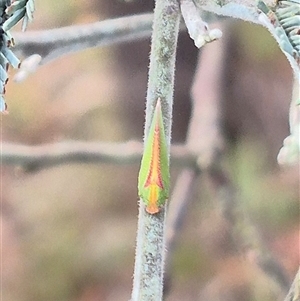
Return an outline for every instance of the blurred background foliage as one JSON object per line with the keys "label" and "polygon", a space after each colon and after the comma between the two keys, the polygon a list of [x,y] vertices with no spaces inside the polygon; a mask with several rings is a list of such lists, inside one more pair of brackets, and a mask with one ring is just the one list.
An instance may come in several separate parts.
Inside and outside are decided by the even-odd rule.
{"label": "blurred background foliage", "polygon": [[[27,301],[108,301],[129,300],[133,269],[137,214],[137,164],[127,166],[70,164],[58,166],[30,173],[19,167],[2,167],[1,181],[2,225],[2,300]],[[283,139],[288,133],[288,109],[291,92],[292,75],[289,65],[268,32],[260,27],[238,21],[226,21],[228,25],[226,53],[223,69],[222,127],[227,143],[224,162],[238,190],[241,204],[250,217],[272,253],[284,267],[291,279],[299,263],[299,175],[297,169],[279,170],[276,164],[276,156]],[[130,139],[142,140],[150,39],[111,47],[90,50],[64,57],[40,68],[23,83],[8,82],[6,97],[10,114],[2,117],[2,140],[32,145],[68,140],[105,141],[121,142]],[[213,300],[274,301],[277,296],[274,284],[254,265],[243,259],[243,255],[228,245],[228,234],[203,176],[199,178],[198,188],[191,195],[193,201],[188,209],[183,228],[178,235],[178,243],[172,262],[172,283],[167,300]],[[45,29],[75,24],[87,23],[114,17],[152,11],[154,1],[99,1],[76,0],[55,1],[46,0],[36,2],[35,20],[27,30]],[[180,33],[175,88],[173,142],[184,142],[191,110],[190,90],[197,61],[198,52],[186,33]],[[173,184],[180,169],[172,166],[172,180]],[[11,79],[14,71],[10,70]]]}

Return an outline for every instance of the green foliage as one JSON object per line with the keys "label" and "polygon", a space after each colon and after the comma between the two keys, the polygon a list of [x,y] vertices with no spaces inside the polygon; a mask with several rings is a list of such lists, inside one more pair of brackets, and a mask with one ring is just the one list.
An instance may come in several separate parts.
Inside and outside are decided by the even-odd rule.
{"label": "green foliage", "polygon": [[33,13],[35,9],[35,7],[34,0],[18,0],[13,2],[10,6],[8,4],[7,12],[8,18],[4,23],[2,27],[4,31],[8,31],[9,30],[14,26],[21,20],[23,19],[22,28],[23,31],[25,31],[29,22],[33,21]]}
{"label": "green foliage", "polygon": [[8,0],[6,1],[2,0],[0,3],[0,24],[1,28],[0,61],[0,112],[7,112],[7,106],[4,99],[5,90],[5,86],[8,80],[8,76],[7,71],[10,64],[14,68],[19,68],[20,64],[20,60],[15,56],[11,49],[14,45],[14,40],[9,31],[12,27],[16,25],[19,21],[23,19],[22,30],[25,30],[29,21],[33,19],[34,4],[34,0],[19,0],[12,2]]}
{"label": "green foliage", "polygon": [[299,24],[300,12],[300,3],[298,0],[288,1],[278,1],[278,3],[275,7],[269,8],[263,1],[259,0],[257,4],[259,10],[263,12],[267,19],[261,18],[261,21],[267,25],[267,27],[270,27],[269,22],[275,29],[274,34],[283,52],[290,56],[298,63],[300,59],[300,39],[299,32],[300,28]]}

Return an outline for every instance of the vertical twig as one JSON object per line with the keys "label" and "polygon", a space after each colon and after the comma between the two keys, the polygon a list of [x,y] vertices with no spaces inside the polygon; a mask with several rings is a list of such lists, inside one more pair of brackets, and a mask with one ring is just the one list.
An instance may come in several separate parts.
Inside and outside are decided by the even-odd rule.
{"label": "vertical twig", "polygon": [[[205,169],[213,165],[218,165],[220,155],[222,152],[224,147],[224,143],[221,131],[220,121],[221,117],[220,102],[222,98],[221,91],[222,70],[224,55],[224,39],[222,39],[208,45],[202,49],[194,79],[191,94],[193,107],[191,120],[189,126],[187,138],[187,146],[190,152],[194,154],[198,157],[198,166],[203,169]],[[217,24],[220,29],[222,24]]]}
{"label": "vertical twig", "polygon": [[[145,133],[145,142],[148,135],[155,105],[158,98],[161,99],[164,127],[168,150],[170,149],[172,115],[173,93],[176,50],[179,28],[180,14],[179,5],[177,0],[156,0],[155,7],[149,73],[146,110]],[[136,252],[134,276],[132,296],[132,301],[158,301],[162,300],[164,260],[164,244],[165,220],[166,210],[162,209],[158,214],[151,215],[146,212],[143,203],[140,201]]]}

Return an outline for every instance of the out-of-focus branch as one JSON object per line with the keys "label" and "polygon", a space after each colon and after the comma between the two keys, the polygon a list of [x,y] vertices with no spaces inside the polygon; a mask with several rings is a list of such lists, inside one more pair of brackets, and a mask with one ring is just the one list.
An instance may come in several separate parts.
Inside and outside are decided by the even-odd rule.
{"label": "out-of-focus branch", "polygon": [[197,169],[185,169],[181,171],[181,172],[176,181],[172,195],[171,205],[168,216],[167,221],[168,230],[166,236],[166,249],[170,252],[172,251],[175,241],[175,237],[179,230],[182,224],[185,214],[190,195],[194,184],[197,177]]}
{"label": "out-of-focus branch", "polygon": [[234,186],[226,172],[220,167],[214,167],[209,171],[210,173],[213,191],[216,193],[220,202],[220,212],[227,222],[234,242],[235,242],[237,249],[242,251],[250,261],[254,262],[263,272],[276,282],[281,292],[286,293],[289,286],[289,282],[283,268],[267,249],[260,236],[257,230],[253,225],[242,209]]}
{"label": "out-of-focus branch", "polygon": [[[35,170],[57,165],[71,163],[90,163],[97,162],[102,163],[127,164],[139,162],[142,154],[142,143],[135,141],[130,141],[122,143],[87,142],[74,141],[63,142],[36,146],[30,146],[7,143],[2,143],[1,160],[2,164],[11,165],[17,165],[22,166],[26,169],[31,170]],[[195,166],[196,160],[194,156],[190,154],[184,145],[174,145],[171,150],[172,164],[184,166]]]}
{"label": "out-of-focus branch", "polygon": [[296,275],[289,291],[284,301],[300,301],[300,266],[299,269]]}
{"label": "out-of-focus branch", "polygon": [[[208,52],[206,59],[200,64],[195,77],[192,91],[194,100],[193,117],[190,124],[187,146],[192,153],[198,156],[198,166],[210,173],[212,182],[214,187],[213,191],[217,193],[220,201],[220,207],[221,213],[230,225],[231,233],[238,249],[251,253],[255,262],[265,273],[273,278],[279,285],[283,292],[287,290],[288,286],[288,281],[281,266],[269,253],[260,239],[260,237],[256,230],[241,210],[234,187],[230,180],[220,166],[219,160],[223,149],[223,138],[220,131],[220,104],[221,96],[220,92],[223,55],[223,51],[225,48],[226,36],[222,39],[213,43],[203,50],[202,56],[205,56],[205,50]],[[226,33],[224,26],[222,31]],[[246,251],[243,246],[247,246]]]}
{"label": "out-of-focus branch", "polygon": [[183,208],[186,207],[192,189],[184,187],[186,185],[190,187],[197,174],[197,168],[208,168],[214,163],[215,164],[223,144],[223,141],[220,133],[219,118],[220,84],[221,68],[223,55],[222,46],[217,42],[208,45],[203,48],[199,62],[198,70],[196,73],[193,85],[192,92],[193,109],[187,137],[187,147],[197,160],[197,165],[194,166],[194,169],[186,169],[180,174],[176,183],[170,204],[168,224],[167,243],[168,246],[173,246],[175,237],[172,233],[176,232],[181,224],[182,216],[184,212]]}
{"label": "out-of-focus branch", "polygon": [[166,247],[167,252],[166,259],[166,267],[164,285],[164,297],[168,294],[171,288],[171,284],[172,280],[171,278],[172,272],[171,273],[172,256],[176,243],[176,239],[181,228],[183,223],[184,218],[186,215],[188,202],[191,201],[191,193],[198,178],[198,172],[196,168],[187,168],[182,170],[178,177],[176,181],[170,202],[169,210],[167,220]]}
{"label": "out-of-focus branch", "polygon": [[[283,293],[288,290],[288,280],[283,269],[277,261],[271,256],[262,242],[259,235],[254,227],[243,213],[237,200],[237,196],[233,185],[220,166],[219,160],[223,149],[223,140],[220,130],[220,103],[221,97],[220,84],[222,69],[223,52],[225,45],[221,38],[221,40],[205,47],[202,52],[201,60],[195,78],[192,91],[193,101],[193,113],[189,128],[187,143],[188,149],[198,158],[197,163],[201,170],[207,170],[210,174],[214,189],[217,193],[220,201],[220,209],[222,214],[229,224],[232,236],[237,245],[238,249],[242,250],[251,255],[251,259],[268,275],[278,283]],[[173,229],[170,229],[170,245],[174,244],[172,234]],[[188,198],[181,195],[181,201],[186,203]],[[173,208],[171,201],[170,208],[170,213]]]}
{"label": "out-of-focus branch", "polygon": [[[207,167],[213,164],[217,164],[216,160],[223,149],[223,138],[220,129],[220,120],[221,80],[223,56],[224,44],[224,38],[218,40],[203,48],[199,62],[196,71],[192,89],[193,109],[187,137],[187,146],[192,153],[198,156],[198,165],[202,167]],[[219,29],[222,24],[218,24]]]}
{"label": "out-of-focus branch", "polygon": [[192,91],[192,95],[193,109],[188,132],[186,145],[189,150],[197,159],[197,164],[192,168],[184,169],[179,175],[174,188],[170,202],[167,223],[166,246],[167,250],[166,263],[166,278],[164,290],[164,295],[168,294],[171,284],[171,271],[172,254],[176,244],[176,240],[184,219],[189,201],[191,201],[191,193],[202,167],[207,168],[214,162],[218,154],[222,140],[219,127],[219,116],[218,112],[220,97],[219,83],[221,75],[221,69],[223,54],[222,47],[218,42],[214,42],[203,48],[199,62],[199,67],[194,80]]}
{"label": "out-of-focus branch", "polygon": [[38,31],[30,31],[23,33],[14,33],[14,37],[16,41],[16,45],[14,49],[16,54],[20,56],[27,57],[34,54],[39,54],[42,58],[40,64],[44,64],[61,56],[80,51],[90,48],[115,44],[150,37],[152,26],[153,14],[143,14],[102,21],[84,25],[75,25],[54,29]]}

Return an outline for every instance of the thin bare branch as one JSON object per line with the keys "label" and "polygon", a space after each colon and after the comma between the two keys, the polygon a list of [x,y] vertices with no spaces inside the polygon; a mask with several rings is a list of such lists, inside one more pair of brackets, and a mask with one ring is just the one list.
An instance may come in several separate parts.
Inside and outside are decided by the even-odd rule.
{"label": "thin bare branch", "polygon": [[16,44],[14,51],[20,56],[27,57],[34,54],[39,54],[42,58],[40,64],[44,64],[59,57],[93,47],[105,46],[145,38],[149,38],[151,34],[153,14],[143,14],[96,22],[91,24],[79,25],[75,25],[54,29],[38,31],[30,31],[23,33],[14,33]]}
{"label": "thin bare branch", "polygon": [[[193,109],[187,137],[187,146],[191,152],[198,156],[198,165],[202,167],[207,167],[213,164],[218,164],[217,159],[223,149],[223,139],[220,127],[220,118],[221,114],[220,109],[220,102],[222,98],[221,94],[222,68],[224,53],[224,38],[220,39],[220,40],[205,46],[202,51],[198,64],[195,75],[191,93]],[[217,27],[221,27],[220,23]]]}
{"label": "thin bare branch", "polygon": [[[32,171],[61,164],[74,163],[101,163],[128,164],[140,162],[142,151],[142,143],[135,141],[130,141],[122,143],[87,142],[74,141],[69,141],[63,142],[47,144],[36,146],[29,146],[2,142],[1,162],[5,165],[18,165]],[[171,151],[172,163],[184,166],[195,166],[196,162],[195,157],[189,154],[184,145],[173,145]]]}

